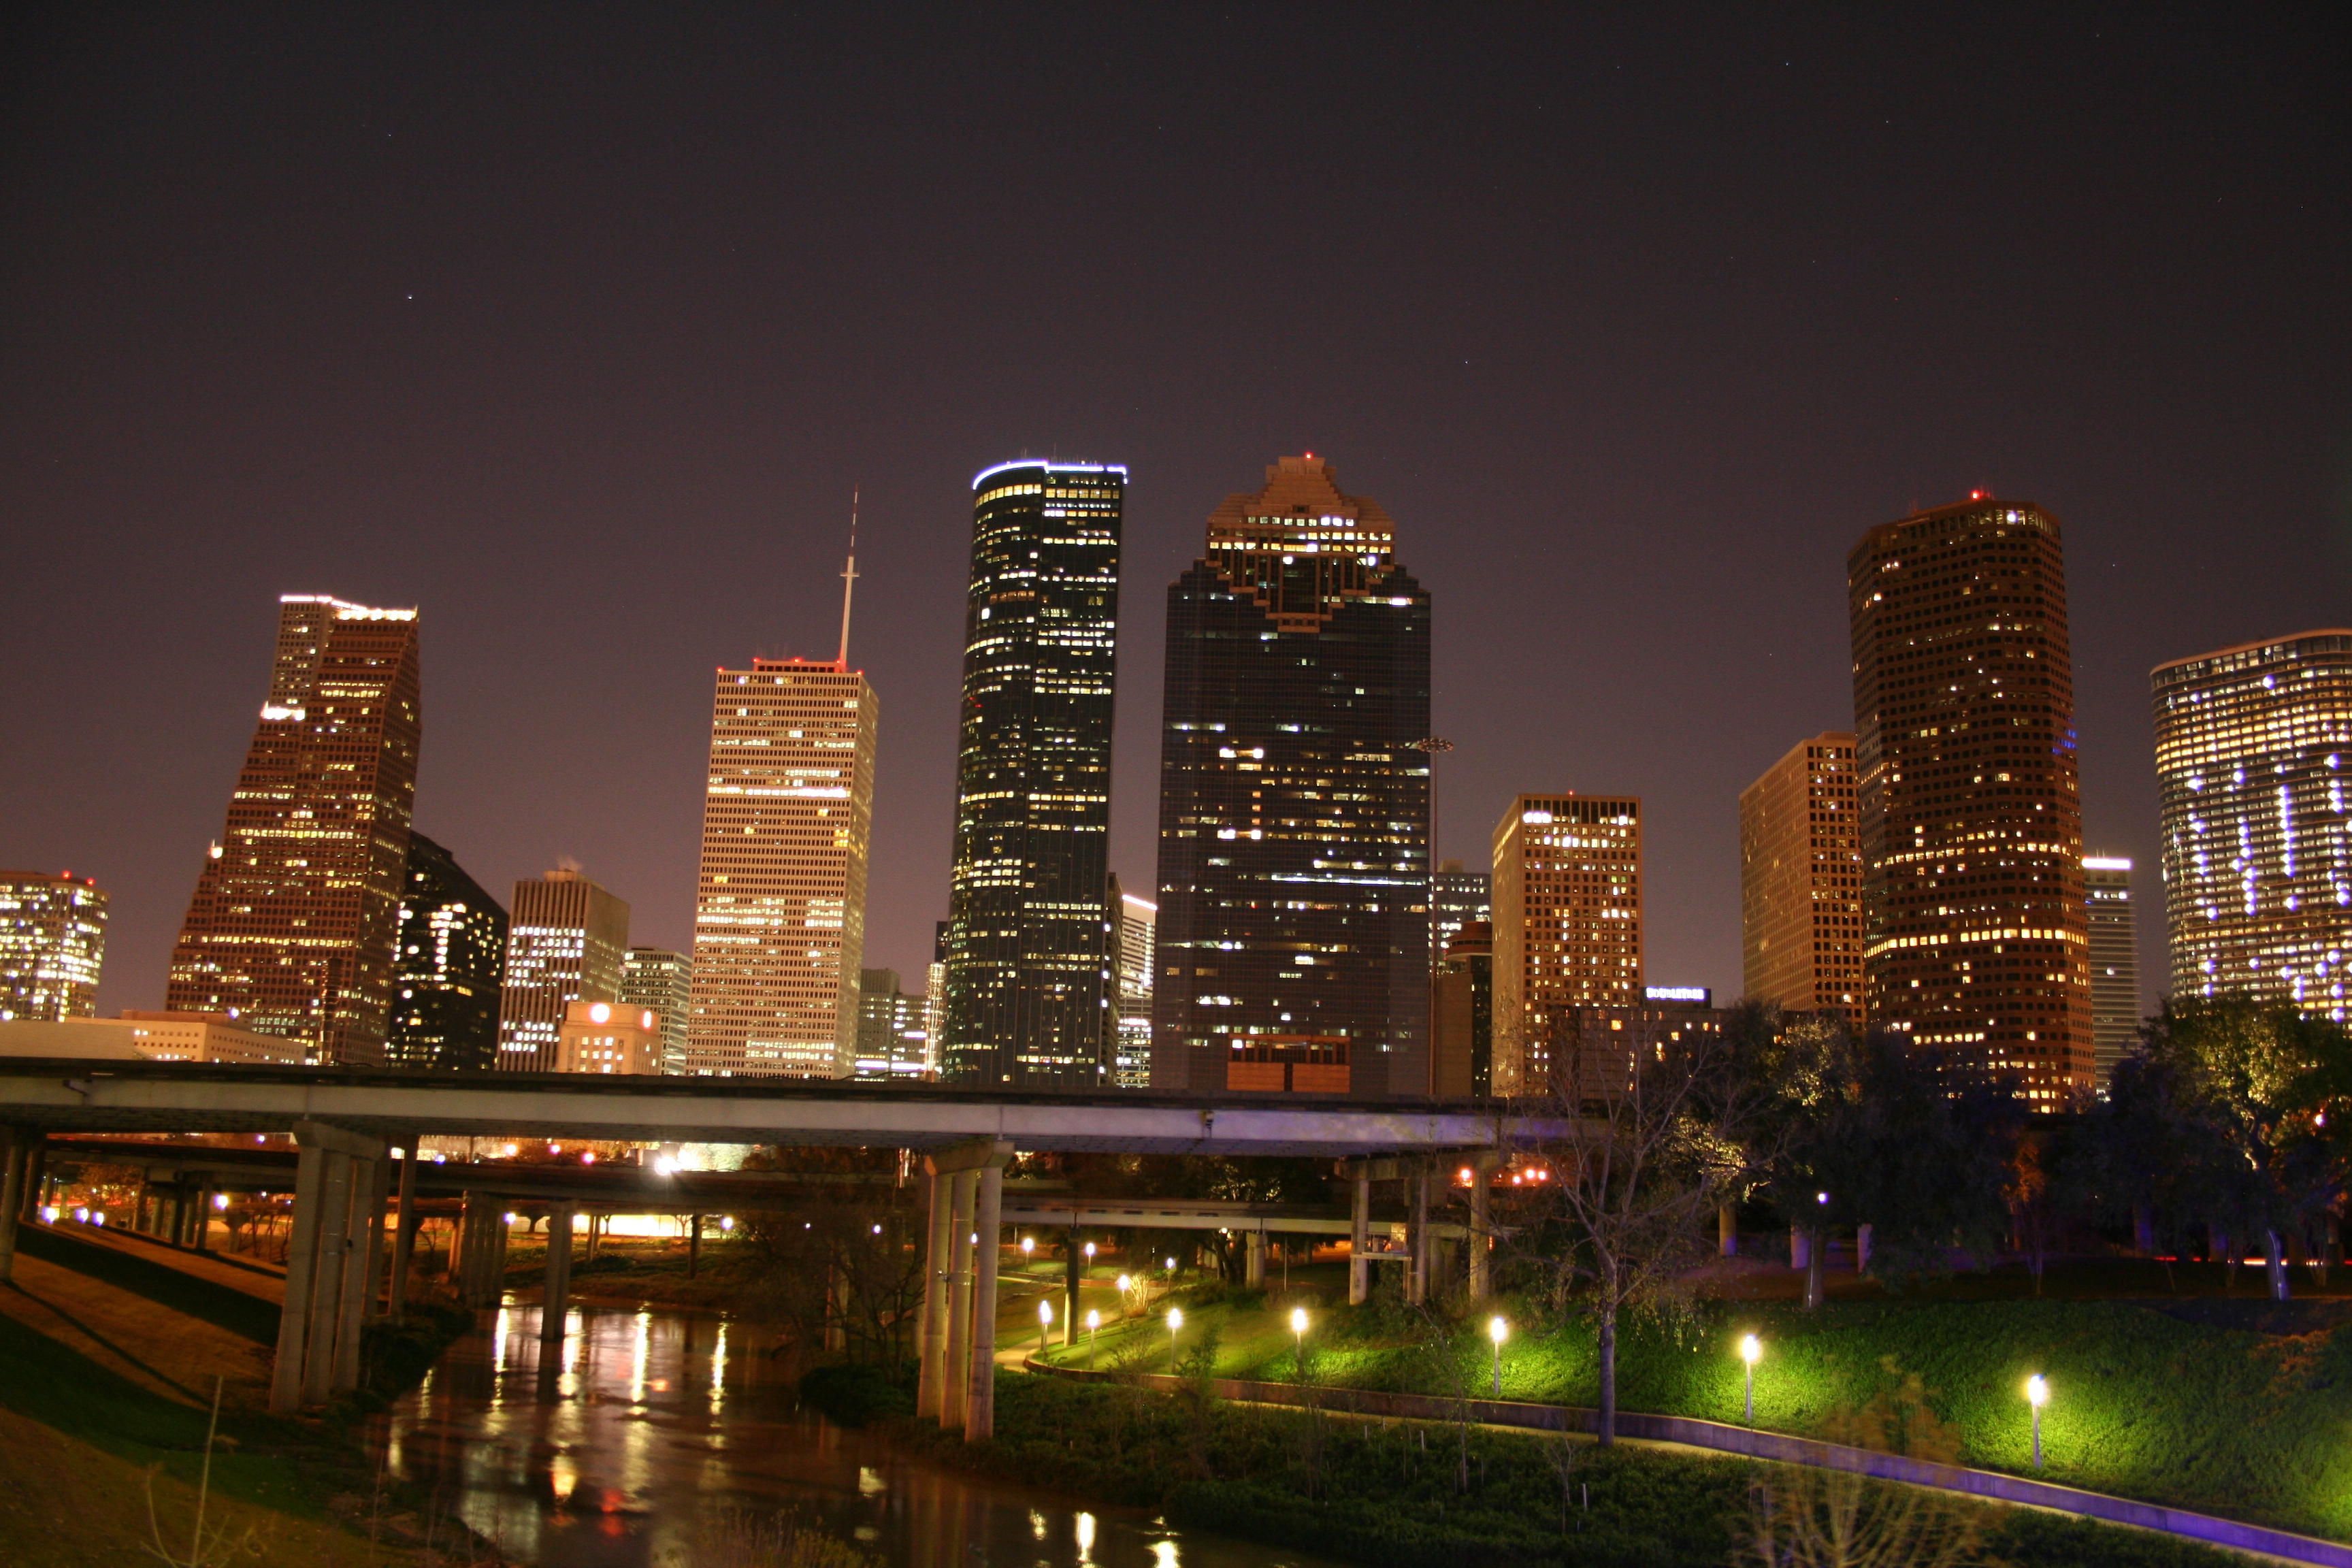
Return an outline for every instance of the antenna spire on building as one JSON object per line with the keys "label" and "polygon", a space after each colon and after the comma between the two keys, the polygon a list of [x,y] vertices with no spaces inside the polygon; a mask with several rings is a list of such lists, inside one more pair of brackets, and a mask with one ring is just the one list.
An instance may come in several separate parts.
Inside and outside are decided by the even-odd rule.
{"label": "antenna spire on building", "polygon": [[854,584],[857,574],[855,569],[855,554],[859,494],[859,487],[854,487],[849,549],[846,566],[842,575],[845,580],[844,605],[840,646],[837,659],[838,667],[845,673],[849,668],[847,656]]}

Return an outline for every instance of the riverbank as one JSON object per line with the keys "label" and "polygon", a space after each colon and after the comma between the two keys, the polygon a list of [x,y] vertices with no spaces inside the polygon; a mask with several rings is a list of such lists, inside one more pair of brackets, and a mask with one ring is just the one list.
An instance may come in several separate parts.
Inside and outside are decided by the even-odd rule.
{"label": "riverbank", "polygon": [[[425,1371],[471,1315],[422,1310],[401,1330],[372,1336],[369,1390],[317,1416],[289,1420],[267,1414],[268,1381],[282,1281],[268,1274],[137,1243],[79,1237],[28,1226],[22,1229],[14,1285],[0,1289],[0,1562],[98,1568],[147,1558],[158,1544],[186,1561],[203,1492],[205,1538],[244,1546],[236,1560],[260,1564],[398,1567],[430,1563],[427,1547],[474,1552],[471,1537],[429,1519],[419,1500],[377,1487],[350,1424]],[[220,1409],[207,1470],[206,1436],[216,1390]]]}

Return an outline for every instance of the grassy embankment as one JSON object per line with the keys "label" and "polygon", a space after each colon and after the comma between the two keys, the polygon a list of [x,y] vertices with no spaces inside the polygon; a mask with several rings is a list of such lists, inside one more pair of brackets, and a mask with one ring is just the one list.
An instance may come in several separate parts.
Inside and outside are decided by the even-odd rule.
{"label": "grassy embankment", "polygon": [[[2352,1317],[2340,1301],[2295,1302],[2283,1309],[2254,1300],[1835,1300],[1812,1315],[1780,1302],[1706,1301],[1683,1324],[1633,1321],[1620,1339],[1620,1408],[1741,1420],[1740,1335],[1754,1331],[1767,1347],[1755,1378],[1758,1426],[1806,1434],[1886,1386],[1889,1363],[1925,1381],[1932,1407],[1958,1437],[1962,1463],[2030,1474],[2031,1426],[2021,1387],[2030,1373],[2044,1373],[2054,1391],[2043,1420],[2048,1479],[2337,1539],[2352,1539]],[[1294,1377],[1296,1348],[1286,1320],[1293,1301],[1310,1302],[1309,1376],[1327,1384],[1447,1394],[1492,1392],[1492,1363],[1483,1311],[1471,1321],[1434,1326],[1393,1306],[1329,1307],[1310,1300],[1334,1292],[1321,1279],[1283,1296],[1204,1291],[1188,1304],[1184,1337],[1218,1336],[1217,1375],[1283,1381]],[[1516,1329],[1503,1349],[1504,1397],[1588,1406],[1597,1402],[1596,1343],[1589,1324],[1573,1321],[1547,1331]],[[1166,1370],[1167,1332],[1155,1319],[1106,1328],[1099,1345],[1104,1363],[1129,1354],[1152,1370]],[[1085,1346],[1053,1357],[1085,1363]]]}
{"label": "grassy embankment", "polygon": [[[422,1373],[457,1324],[437,1314],[423,1313],[401,1334],[378,1336],[370,1348],[373,1391],[313,1418],[288,1422],[266,1414],[268,1379],[278,1320],[278,1281],[247,1269],[114,1240],[89,1241],[24,1226],[14,1289],[0,1289],[0,1562],[97,1567],[150,1559],[153,1531],[182,1562],[187,1560],[215,1378],[220,1380],[219,1435],[211,1456],[205,1534],[250,1544],[238,1560],[263,1564],[400,1564],[425,1560],[402,1539],[423,1545],[435,1527],[415,1513],[412,1500],[374,1491],[364,1457],[347,1433],[352,1419]],[[466,1561],[473,1546],[443,1526],[432,1544]],[[363,1533],[373,1521],[387,1543],[372,1546]]]}

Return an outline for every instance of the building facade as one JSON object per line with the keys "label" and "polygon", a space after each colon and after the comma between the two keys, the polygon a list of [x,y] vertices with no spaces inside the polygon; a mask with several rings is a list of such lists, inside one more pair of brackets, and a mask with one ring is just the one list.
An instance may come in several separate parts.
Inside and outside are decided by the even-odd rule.
{"label": "building facade", "polygon": [[2347,969],[2352,959],[2352,630],[2330,629],[2231,647],[2159,666],[2152,674],[2171,992],[2180,997],[2238,994],[2284,1001],[2339,1022],[2347,1021]]}
{"label": "building facade", "polygon": [[1739,801],[1742,884],[1743,986],[1746,996],[1799,1013],[1834,1012],[1857,1031],[1864,1025],[1861,858],[1854,735],[1826,731],[1800,742],[1743,792]]}
{"label": "building facade", "polygon": [[2103,1091],[2110,1081],[2114,1068],[2136,1042],[2142,1017],[2137,985],[2136,922],[2131,889],[2133,861],[2123,858],[2086,856],[2083,861],[2087,901],[2096,1083]]}
{"label": "building facade", "polygon": [[1123,467],[1022,461],[985,469],[973,479],[974,519],[963,674],[942,1067],[949,1081],[1014,1089],[1095,1089],[1110,1081],[1115,1032],[1110,933],[1102,916],[1108,857],[1120,536],[1127,473]]}
{"label": "building facade", "polygon": [[51,1024],[18,1023],[0,1030],[0,1053],[21,1055],[90,1055],[126,1059],[302,1066],[308,1051],[302,1043],[257,1034],[226,1016],[128,1010],[112,1018],[75,1016]]}
{"label": "building facade", "polygon": [[658,1019],[662,1046],[663,1072],[676,1073],[685,1071],[687,1032],[691,986],[691,961],[688,954],[643,946],[630,948],[624,960],[619,999],[625,1006],[654,1012]]}
{"label": "building facade", "polygon": [[562,1072],[654,1076],[664,1072],[660,1017],[654,1010],[607,1000],[574,1000],[565,1005],[551,1063],[552,1070]]}
{"label": "building facade", "polygon": [[1122,1089],[1150,1088],[1156,942],[1157,905],[1124,891],[1116,875],[1110,880],[1107,905],[1116,941],[1114,962],[1116,1035],[1112,1086]]}
{"label": "building facade", "polygon": [[2036,505],[1978,493],[1968,501],[1918,513],[1869,531],[1848,560],[1864,883],[1864,1004],[1870,1026],[1903,1033],[1915,1049],[1935,1052],[1958,1082],[2008,1082],[2039,1109],[2054,1110],[2094,1083],[2095,1065],[2071,656],[2060,522]]}
{"label": "building facade", "polygon": [[1432,882],[1432,954],[1442,954],[1456,933],[1470,922],[1491,922],[1491,877],[1487,871],[1466,872],[1460,860],[1440,861]]}
{"label": "building facade", "polygon": [[1606,1100],[1623,1091],[1630,1081],[1635,1055],[1653,1055],[1698,1036],[1720,1036],[1726,1015],[1706,1000],[1647,997],[1627,1005],[1560,1005],[1548,1008],[1542,1030],[1553,1091],[1565,1099],[1572,1095],[1580,1103]]}
{"label": "building facade", "polygon": [[854,1076],[916,1081],[938,1077],[938,1065],[925,1024],[926,996],[903,993],[898,971],[887,969],[861,969],[857,1041],[855,1053]]}
{"label": "building facade", "polygon": [[172,956],[166,1005],[172,1012],[230,1014],[258,1034],[299,1041],[317,1061],[369,1065],[383,1061],[393,1011],[394,955],[421,734],[417,612],[362,606],[320,595],[283,595],[269,691],[230,802],[223,832],[203,868]]}
{"label": "building facade", "polygon": [[560,1035],[572,1003],[613,1003],[619,999],[624,960],[628,945],[629,905],[568,865],[515,885],[500,1000],[497,1068],[512,1071],[557,1071]]}
{"label": "building facade", "polygon": [[1507,1096],[1549,1094],[1556,1086],[1550,1029],[1560,1009],[1633,1006],[1643,998],[1643,844],[1640,799],[1633,796],[1584,796],[1564,792],[1517,797],[1493,832],[1493,1093]]}
{"label": "building facade", "polygon": [[718,671],[699,870],[686,1065],[698,1074],[835,1078],[850,1076],[855,1051],[878,713],[874,689],[844,659],[828,662],[754,659],[751,668]]}
{"label": "building facade", "polygon": [[1431,1071],[1427,1093],[1449,1099],[1488,1095],[1492,1090],[1493,955],[1490,922],[1483,919],[1465,921],[1452,933],[1433,970],[1431,1017]]}
{"label": "building facade", "polygon": [[1429,754],[1415,748],[1429,731],[1431,598],[1394,556],[1394,524],[1373,500],[1342,494],[1326,460],[1283,457],[1258,492],[1231,495],[1210,517],[1205,554],[1170,588],[1163,707],[1152,1088],[1182,1091],[1272,1084],[1364,1097],[1420,1093],[1427,1080]]}
{"label": "building facade", "polygon": [[94,1016],[107,928],[108,897],[90,878],[76,879],[68,871],[52,876],[36,871],[0,871],[0,1021],[51,1022]]}
{"label": "building facade", "polygon": [[411,831],[400,907],[394,974],[395,996],[386,1047],[386,1061],[393,1065],[453,1069],[488,1069],[497,1060],[498,1033],[509,925],[508,912],[457,864],[450,851],[420,833]]}

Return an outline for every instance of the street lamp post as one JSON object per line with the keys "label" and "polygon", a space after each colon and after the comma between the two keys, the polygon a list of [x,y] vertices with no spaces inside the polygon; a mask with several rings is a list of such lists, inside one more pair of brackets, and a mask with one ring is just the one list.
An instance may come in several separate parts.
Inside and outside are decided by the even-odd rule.
{"label": "street lamp post", "polygon": [[1167,1314],[1166,1321],[1171,1338],[1171,1372],[1172,1375],[1177,1370],[1177,1336],[1182,1323],[1182,1313],[1180,1308],[1171,1307]]}
{"label": "street lamp post", "polygon": [[1293,1310],[1290,1315],[1290,1325],[1293,1329],[1295,1340],[1297,1380],[1303,1384],[1305,1380],[1303,1344],[1303,1336],[1308,1322],[1308,1316],[1303,1306]]}
{"label": "street lamp post", "polygon": [[1088,1333],[1088,1350],[1087,1364],[1090,1370],[1095,1365],[1097,1334],[1100,1322],[1099,1310],[1090,1310],[1087,1312],[1086,1324]]}
{"label": "street lamp post", "polygon": [[1505,1319],[1498,1315],[1492,1318],[1488,1326],[1488,1332],[1493,1347],[1493,1379],[1494,1397],[1499,1400],[1501,1395],[1500,1357],[1502,1346],[1507,1336],[1508,1329]]}
{"label": "street lamp post", "polygon": [[1054,1316],[1054,1311],[1051,1297],[1040,1299],[1038,1313],[1040,1323],[1040,1344],[1039,1354],[1041,1358],[1046,1354],[1048,1348],[1048,1337]]}
{"label": "street lamp post", "polygon": [[1753,1390],[1754,1368],[1761,1354],[1760,1342],[1753,1333],[1743,1336],[1739,1343],[1739,1352],[1745,1367],[1745,1423],[1750,1426],[1754,1426]]}
{"label": "street lamp post", "polygon": [[2032,1413],[2032,1436],[2033,1465],[2038,1471],[2043,1468],[2043,1458],[2042,1436],[2042,1409],[2049,1398],[2049,1387],[2042,1374],[2035,1373],[2028,1378],[2025,1390]]}

